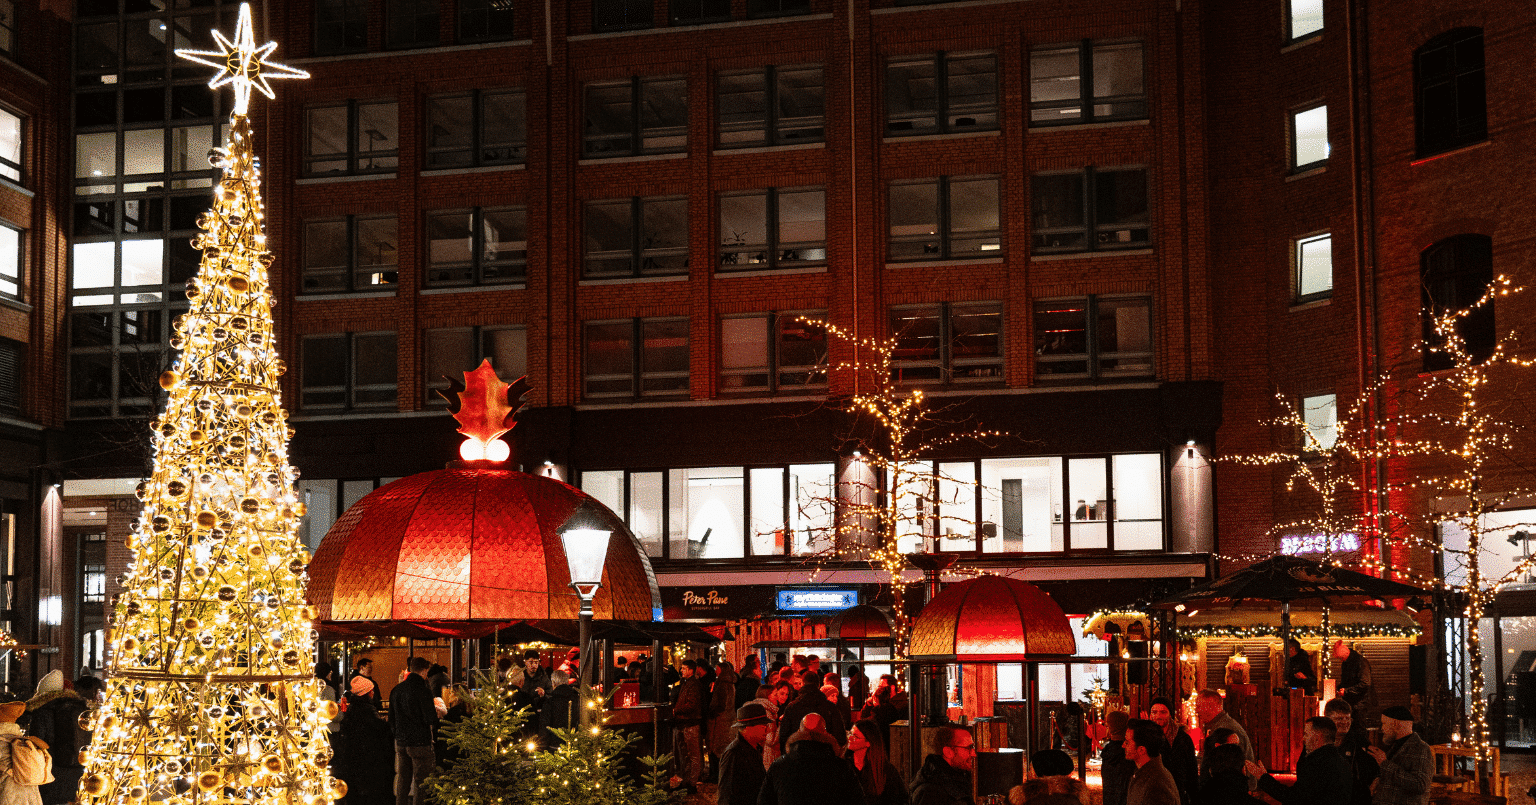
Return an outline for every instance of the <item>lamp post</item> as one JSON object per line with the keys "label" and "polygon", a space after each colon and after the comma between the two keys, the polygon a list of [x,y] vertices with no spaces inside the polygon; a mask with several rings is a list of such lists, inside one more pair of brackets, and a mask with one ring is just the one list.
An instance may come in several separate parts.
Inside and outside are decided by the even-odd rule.
{"label": "lamp post", "polygon": [[[601,585],[602,574],[611,534],[608,530],[585,528],[571,528],[561,534],[571,580],[569,585],[580,598],[579,623],[579,689],[586,687],[590,657],[590,624],[593,614],[592,603]],[[578,712],[578,727],[585,728],[588,722],[587,709],[584,702]]]}

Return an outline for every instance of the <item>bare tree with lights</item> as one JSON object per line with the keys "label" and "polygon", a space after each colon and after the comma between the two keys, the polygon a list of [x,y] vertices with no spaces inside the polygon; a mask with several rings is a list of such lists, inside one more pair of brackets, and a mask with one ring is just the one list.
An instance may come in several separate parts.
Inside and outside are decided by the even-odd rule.
{"label": "bare tree with lights", "polygon": [[91,716],[92,740],[85,753],[79,800],[88,805],[243,803],[326,805],[345,795],[345,787],[325,770],[330,754],[325,727],[337,705],[322,700],[313,672],[313,614],[304,603],[308,555],[297,533],[304,510],[293,489],[297,471],[287,463],[288,428],[277,385],[284,368],[274,347],[264,206],[247,113],[252,88],[272,97],[268,78],[303,78],[308,74],[267,61],[276,44],[255,45],[249,5],[242,5],[233,41],[216,31],[217,52],[178,51],[178,55],[219,69],[209,87],[231,86],[236,91],[228,142],[209,156],[220,173],[211,210],[199,220],[200,271],[188,288],[189,311],[178,319],[171,345],[182,354],[159,381],[167,393],[165,411],[151,423],[154,460],[151,476],[138,488],[144,511],[127,540],[132,555],[113,614],[105,704]]}

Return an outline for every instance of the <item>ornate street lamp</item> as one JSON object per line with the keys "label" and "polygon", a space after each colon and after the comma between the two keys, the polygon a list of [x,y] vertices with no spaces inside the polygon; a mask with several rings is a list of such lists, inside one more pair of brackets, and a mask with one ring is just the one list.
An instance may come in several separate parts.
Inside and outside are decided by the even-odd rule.
{"label": "ornate street lamp", "polygon": [[[571,581],[569,585],[580,598],[579,623],[579,688],[586,687],[590,658],[590,625],[593,613],[592,603],[601,585],[603,569],[607,554],[611,532],[607,530],[584,528],[570,528],[561,533]],[[585,704],[579,709],[578,726],[585,729],[588,719]]]}

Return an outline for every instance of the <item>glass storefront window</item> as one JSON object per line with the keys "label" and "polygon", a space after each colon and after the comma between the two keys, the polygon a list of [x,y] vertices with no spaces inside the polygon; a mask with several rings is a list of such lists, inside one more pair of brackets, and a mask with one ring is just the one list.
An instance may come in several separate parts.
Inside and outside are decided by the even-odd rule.
{"label": "glass storefront window", "polygon": [[[662,555],[662,535],[664,496],[663,485],[663,474],[659,472],[632,473],[630,480],[629,523],[631,530],[641,542],[649,556],[658,557]],[[622,511],[622,505],[613,511]]]}
{"label": "glass storefront window", "polygon": [[942,537],[944,548],[953,545],[953,549],[975,550],[975,533],[976,471],[974,462],[940,463],[938,476],[939,532]]}
{"label": "glass storefront window", "polygon": [[743,556],[744,541],[741,529],[745,519],[744,498],[744,474],[741,467],[716,467],[672,470],[672,490],[680,499],[674,498],[670,504],[673,514],[683,514],[681,529],[675,519],[669,526],[673,558],[703,559],[734,558]]}
{"label": "glass storefront window", "polygon": [[1161,550],[1163,546],[1162,520],[1163,516],[1161,466],[1160,456],[1156,454],[1130,454],[1113,456],[1114,504],[1112,512],[1114,519],[1114,546],[1116,550]]}
{"label": "glass storefront window", "polygon": [[789,509],[789,519],[794,535],[793,551],[798,555],[812,554],[830,550],[834,546],[835,498],[836,494],[834,465],[829,464],[796,465],[788,467],[790,491],[793,497]]}
{"label": "glass storefront window", "polygon": [[1106,460],[1101,458],[1070,459],[1068,463],[1068,495],[1072,500],[1071,509],[1070,548],[1075,549],[1102,549],[1108,547],[1108,496],[1106,486]]}
{"label": "glass storefront window", "polygon": [[1061,483],[1061,460],[1058,456],[1033,458],[985,459],[981,460],[983,552],[1055,552],[1064,549],[1063,509]]}
{"label": "glass storefront window", "polygon": [[784,476],[781,468],[753,468],[749,473],[751,512],[749,523],[751,550],[753,556],[780,555],[786,554],[786,520],[784,514]]}

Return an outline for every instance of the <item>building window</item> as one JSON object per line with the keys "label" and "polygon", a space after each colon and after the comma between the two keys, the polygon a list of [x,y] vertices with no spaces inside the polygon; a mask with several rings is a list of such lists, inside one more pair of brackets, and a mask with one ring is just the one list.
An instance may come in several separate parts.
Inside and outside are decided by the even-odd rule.
{"label": "building window", "polygon": [[719,467],[653,470],[585,470],[579,475],[580,488],[622,516],[650,557],[675,561],[768,556],[803,556],[824,553],[833,547],[837,487],[833,463],[759,467]]}
{"label": "building window", "polygon": [[683,25],[727,21],[731,20],[731,0],[668,0],[668,6],[671,25]]}
{"label": "building window", "polygon": [[1138,167],[1090,168],[1077,172],[1036,174],[1032,180],[1033,250],[1039,254],[1145,248],[1150,245],[1149,210],[1147,170]]}
{"label": "building window", "polygon": [[584,326],[585,367],[584,376],[584,396],[590,398],[617,397],[674,396],[687,395],[689,387],[689,320],[685,318],[652,318],[586,322]]}
{"label": "building window", "polygon": [[464,42],[505,40],[514,38],[514,3],[510,0],[459,0],[459,39]]}
{"label": "building window", "polygon": [[396,101],[364,102],[351,101],[345,104],[310,108],[305,111],[305,174],[311,176],[394,172],[398,166],[398,109]]}
{"label": "building window", "polygon": [[0,108],[0,177],[20,184],[22,178],[23,132],[23,121],[19,116]]}
{"label": "building window", "polygon": [[70,416],[80,418],[146,416],[152,414],[161,391],[158,382],[159,374],[170,365],[174,357],[167,346],[166,326],[174,310],[133,308],[118,310],[77,311],[70,314]]}
{"label": "building window", "polygon": [[23,231],[0,222],[0,298],[21,299],[21,280],[24,264]]}
{"label": "building window", "polygon": [[14,0],[0,0],[0,53],[15,53],[16,29],[16,8]]}
{"label": "building window", "polygon": [[1295,111],[1289,113],[1290,127],[1291,161],[1292,172],[1301,172],[1321,167],[1326,164],[1331,149],[1328,137],[1326,104]]}
{"label": "building window", "polygon": [[825,190],[819,187],[771,189],[746,193],[722,194],[719,200],[720,271],[767,270],[822,265],[826,262]]}
{"label": "building window", "polygon": [[327,293],[375,290],[394,285],[398,280],[398,234],[396,216],[348,216],[344,218],[304,222],[303,267],[303,293]]}
{"label": "building window", "polygon": [[301,343],[301,386],[300,407],[307,411],[394,408],[397,401],[397,337],[395,332],[368,332],[303,336]]}
{"label": "building window", "polygon": [[1288,39],[1294,42],[1320,33],[1324,27],[1324,0],[1287,0],[1288,11],[1287,15]]}
{"label": "building window", "polygon": [[1333,448],[1337,440],[1337,402],[1335,393],[1327,393],[1302,397],[1302,451],[1308,453],[1328,451]]}
{"label": "building window", "polygon": [[587,158],[606,158],[653,154],[686,152],[687,145],[688,103],[686,78],[678,76],[635,78],[624,81],[593,83],[585,85],[585,129],[583,155]]}
{"label": "building window", "polygon": [[1331,244],[1331,234],[1325,233],[1293,240],[1293,298],[1296,303],[1301,303],[1330,298],[1333,286],[1333,270]]}
{"label": "building window", "polygon": [[[1155,452],[1104,456],[1042,457],[982,459],[979,463],[981,487],[988,491],[978,501],[980,529],[961,529],[966,518],[960,509],[970,500],[953,492],[941,498],[940,513],[961,538],[939,539],[939,547],[951,550],[975,550],[974,532],[979,531],[982,552],[1039,553],[1082,551],[1164,551],[1163,519],[1164,475],[1161,456]],[[970,461],[938,466],[944,474],[967,479],[977,475],[964,473]]]}
{"label": "building window", "polygon": [[1036,127],[1140,119],[1147,118],[1148,112],[1144,74],[1144,45],[1140,42],[1085,42],[1046,46],[1030,50],[1031,125]]}
{"label": "building window", "polygon": [[386,0],[385,7],[386,18],[385,35],[386,46],[392,48],[405,48],[437,45],[439,41],[438,0]]}
{"label": "building window", "polygon": [[1151,301],[1144,297],[1091,297],[1036,302],[1034,309],[1034,325],[1036,349],[1035,375],[1039,381],[1081,380],[1100,381],[1148,378],[1154,376]]}
{"label": "building window", "polygon": [[889,236],[887,259],[891,261],[970,259],[1002,256],[999,202],[999,179],[995,176],[973,177],[951,177],[890,183],[888,196]]}
{"label": "building window", "polygon": [[1446,339],[1436,332],[1436,320],[1454,311],[1469,311],[1455,322],[1455,331],[1462,343],[1462,349],[1478,364],[1491,356],[1497,340],[1494,302],[1491,297],[1483,305],[1475,305],[1488,291],[1493,279],[1491,237],[1466,233],[1442,240],[1425,249],[1421,256],[1422,298],[1423,368],[1427,372],[1449,369],[1455,365],[1454,357],[1446,352]]}
{"label": "building window", "polygon": [[592,0],[593,31],[598,33],[618,31],[647,29],[654,26],[654,0]]}
{"label": "building window", "polygon": [[442,405],[446,401],[438,392],[448,395],[451,381],[463,383],[463,373],[477,368],[482,362],[488,359],[500,380],[510,383],[527,374],[527,355],[526,328],[519,326],[484,326],[425,330],[425,402],[429,405]]}
{"label": "building window", "polygon": [[104,564],[92,563],[85,563],[82,568],[82,580],[81,584],[82,596],[82,603],[93,604],[106,603],[106,568]]}
{"label": "building window", "polygon": [[1482,29],[1476,28],[1458,28],[1439,35],[1418,49],[1414,54],[1417,150],[1418,156],[1427,156],[1486,140],[1487,128],[1484,46]]}
{"label": "building window", "polygon": [[595,278],[680,275],[688,272],[688,202],[686,197],[649,197],[585,202],[584,211],[585,253],[585,278]]}
{"label": "building window", "polygon": [[771,66],[755,70],[720,73],[716,79],[719,148],[774,146],[824,141],[824,92],[823,69],[821,65],[792,65],[788,66]]}
{"label": "building window", "polygon": [[941,53],[929,55],[893,58],[887,63],[886,80],[887,136],[907,136],[994,130],[998,129],[997,58],[994,53]]}
{"label": "building window", "polygon": [[314,48],[317,55],[324,55],[362,51],[367,48],[368,0],[316,0],[315,15]]}
{"label": "building window", "polygon": [[825,311],[811,311],[804,313],[768,313],[726,317],[721,319],[721,387],[723,392],[800,393],[826,388],[827,341],[825,329],[810,322],[824,318]]}
{"label": "building window", "polygon": [[24,368],[25,344],[0,337],[0,411],[15,414],[20,412],[22,404],[22,380]]}
{"label": "building window", "polygon": [[758,18],[796,15],[809,13],[811,9],[810,0],[748,0],[748,17]]}
{"label": "building window", "polygon": [[428,253],[426,284],[431,287],[523,283],[526,279],[526,210],[520,206],[450,211],[434,211],[426,214],[426,230]]}
{"label": "building window", "polygon": [[426,167],[430,169],[524,163],[526,155],[526,101],[523,89],[490,91],[486,90],[460,95],[432,97],[428,102]]}
{"label": "building window", "polygon": [[892,308],[889,314],[890,333],[896,342],[891,364],[892,381],[901,384],[998,383],[1002,382],[1004,349],[1002,307],[998,302],[948,303]]}

